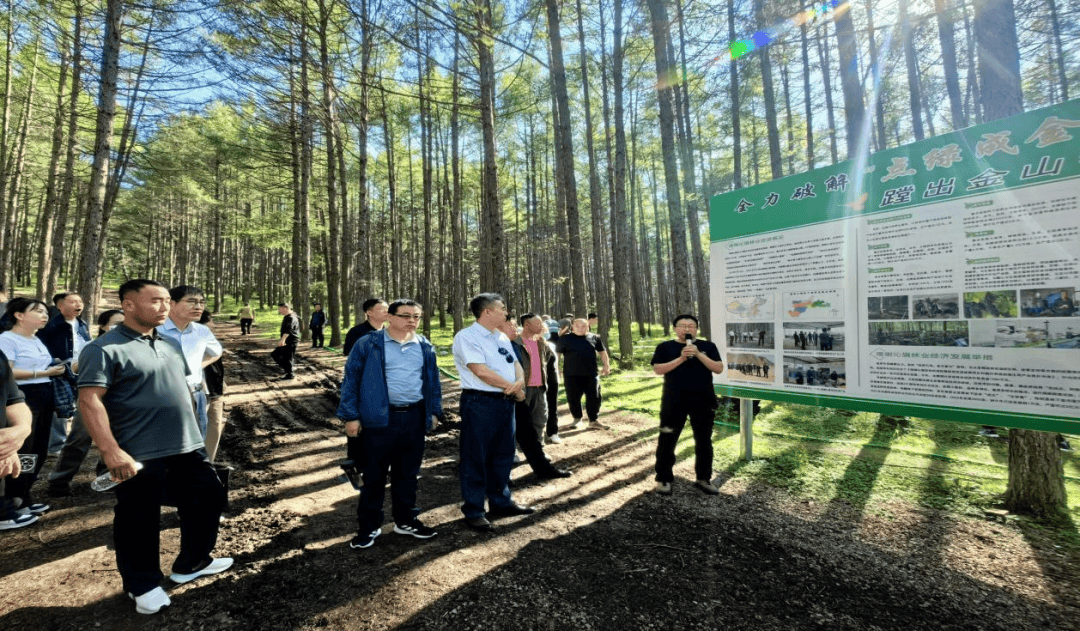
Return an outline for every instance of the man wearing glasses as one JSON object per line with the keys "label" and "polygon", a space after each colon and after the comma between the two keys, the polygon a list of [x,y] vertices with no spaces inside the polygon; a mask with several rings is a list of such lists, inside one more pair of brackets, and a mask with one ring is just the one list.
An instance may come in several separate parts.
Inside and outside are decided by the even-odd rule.
{"label": "man wearing glasses", "polygon": [[170,289],[170,309],[168,319],[156,328],[159,334],[177,341],[182,349],[190,372],[187,376],[187,384],[193,395],[196,405],[196,413],[201,435],[205,440],[208,422],[206,388],[202,369],[220,359],[223,351],[222,346],[208,327],[198,322],[206,306],[206,301],[202,290],[193,286],[182,285]]}
{"label": "man wearing glasses", "polygon": [[416,332],[422,312],[421,306],[411,299],[399,299],[390,304],[387,329],[363,337],[353,346],[346,364],[337,416],[345,422],[347,434],[355,436],[359,432],[363,480],[357,512],[358,534],[349,545],[354,548],[368,549],[381,533],[386,477],[390,473],[394,532],[422,539],[434,537],[437,533],[418,519],[419,511],[416,507],[417,479],[424,453],[424,436],[434,425],[432,418],[442,416],[440,379],[433,344]]}
{"label": "man wearing glasses", "polygon": [[[524,400],[524,374],[508,338],[496,328],[507,321],[507,313],[502,296],[494,293],[482,293],[470,300],[470,308],[477,321],[454,336],[453,357],[461,380],[462,392],[460,402],[461,426],[459,475],[463,499],[462,510],[468,527],[481,532],[490,532],[494,527],[488,517],[523,515],[534,513],[534,509],[520,505],[512,500],[509,481],[514,458],[514,424],[515,402]],[[485,496],[491,509],[485,514]]]}
{"label": "man wearing glasses", "polygon": [[719,490],[712,482],[713,449],[711,439],[716,406],[712,375],[724,371],[718,348],[713,343],[696,339],[698,324],[696,316],[684,314],[673,319],[675,339],[663,342],[656,347],[651,363],[655,374],[664,376],[660,413],[660,429],[656,454],[656,492],[665,495],[672,494],[673,466],[676,461],[675,448],[688,416],[689,417],[695,444],[696,487],[706,494],[717,495]]}

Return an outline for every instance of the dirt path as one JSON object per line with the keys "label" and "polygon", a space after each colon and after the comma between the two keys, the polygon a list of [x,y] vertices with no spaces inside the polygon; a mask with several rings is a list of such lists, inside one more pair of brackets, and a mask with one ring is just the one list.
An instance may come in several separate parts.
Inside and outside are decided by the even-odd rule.
{"label": "dirt path", "polygon": [[[896,504],[862,515],[843,503],[814,504],[772,489],[722,479],[722,496],[709,498],[691,489],[692,453],[680,453],[674,497],[650,495],[656,421],[635,413],[606,413],[610,431],[565,432],[565,443],[547,448],[556,461],[575,470],[572,479],[537,481],[526,464],[514,469],[515,499],[541,509],[534,516],[499,520],[496,535],[474,534],[460,522],[454,382],[443,383],[450,419],[429,438],[418,494],[423,520],[439,530],[439,537],[423,542],[389,533],[368,550],[352,550],[347,545],[355,530],[356,493],[338,478],[344,442],[334,416],[342,358],[327,350],[302,350],[297,381],[273,382],[280,373],[268,358],[272,341],[238,336],[238,326],[228,322],[214,326],[228,350],[226,411],[231,419],[220,452],[235,467],[229,519],[223,524],[216,553],[237,559],[233,571],[184,586],[167,586],[174,606],[154,617],[138,616],[121,590],[111,543],[112,497],[88,490],[95,453],[76,480],[75,497],[50,500],[54,508],[34,527],[0,533],[0,629],[519,629],[1080,629],[1080,559],[1064,557],[1052,544],[1024,537],[1016,528]],[[168,510],[162,520],[162,566],[166,572],[179,545],[176,514]]]}

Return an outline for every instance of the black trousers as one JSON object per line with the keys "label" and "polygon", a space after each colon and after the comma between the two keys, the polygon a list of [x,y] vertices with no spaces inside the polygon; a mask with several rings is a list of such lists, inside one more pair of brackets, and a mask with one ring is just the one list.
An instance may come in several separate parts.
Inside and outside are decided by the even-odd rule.
{"label": "black trousers", "polygon": [[295,352],[298,344],[292,343],[293,344],[286,343],[285,345],[277,347],[272,351],[271,358],[284,370],[286,375],[292,375]]}
{"label": "black trousers", "polygon": [[143,461],[144,468],[133,477],[115,487],[117,501],[114,514],[114,539],[118,569],[126,592],[139,596],[157,587],[163,578],[160,568],[160,516],[163,497],[167,495],[177,507],[180,520],[180,551],[172,566],[172,572],[188,574],[208,563],[218,535],[219,521],[226,499],[224,488],[202,448],[193,452]]}
{"label": "black trousers", "polygon": [[713,456],[712,431],[715,414],[715,395],[710,392],[700,393],[681,393],[677,396],[669,396],[662,399],[660,413],[660,429],[656,454],[655,481],[669,483],[673,481],[673,467],[676,461],[676,444],[689,416],[695,447],[695,465],[696,479],[711,481]]}
{"label": "black trousers", "polygon": [[[540,476],[549,476],[554,472],[555,468],[547,458],[542,445],[543,438],[538,436],[536,427],[533,423],[533,411],[528,403],[528,397],[525,402],[515,402],[515,438],[531,469]],[[546,396],[546,393],[536,393],[540,396]]]}
{"label": "black trousers", "polygon": [[549,370],[547,376],[547,386],[545,394],[547,402],[547,422],[546,433],[548,437],[557,434],[559,430],[558,423],[558,414],[557,410],[558,402],[558,384],[557,375],[554,370]]}
{"label": "black trousers", "polygon": [[364,464],[362,470],[364,485],[361,489],[357,512],[359,534],[366,535],[382,525],[384,520],[384,504],[386,480],[389,474],[391,482],[392,516],[397,525],[410,524],[420,513],[416,505],[417,495],[417,476],[422,464],[425,444],[424,437],[426,430],[425,406],[423,401],[414,407],[400,410],[390,409],[387,427],[362,429],[359,437],[364,453]]}
{"label": "black trousers", "polygon": [[24,469],[18,478],[8,478],[4,490],[6,500],[21,499],[24,506],[32,503],[30,491],[47,457],[55,404],[53,384],[49,382],[40,384],[26,384],[18,386],[25,396],[25,401],[32,413],[32,432],[18,451],[20,455],[36,455],[35,463],[32,469]]}
{"label": "black trousers", "polygon": [[251,333],[251,327],[254,321],[253,319],[246,319],[242,318],[240,321],[241,333],[244,335]]}
{"label": "black trousers", "polygon": [[324,338],[323,329],[324,327],[320,326],[316,327],[312,326],[314,327],[310,327],[311,333],[312,343],[312,347],[324,347]]}
{"label": "black trousers", "polygon": [[582,419],[581,397],[585,395],[585,411],[591,423],[597,421],[602,399],[600,387],[600,381],[598,375],[566,375],[565,380],[565,389],[571,414],[574,419]]}

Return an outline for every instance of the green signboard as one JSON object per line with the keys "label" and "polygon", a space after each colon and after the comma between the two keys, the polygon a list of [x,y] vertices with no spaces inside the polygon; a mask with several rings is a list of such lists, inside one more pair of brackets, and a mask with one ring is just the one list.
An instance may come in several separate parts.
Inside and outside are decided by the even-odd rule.
{"label": "green signboard", "polygon": [[711,198],[710,209],[713,332],[724,351],[727,370],[718,378],[717,391],[722,394],[980,423],[1063,431],[1080,431],[1080,304],[1074,294],[1080,283],[1080,101],[1073,101]]}

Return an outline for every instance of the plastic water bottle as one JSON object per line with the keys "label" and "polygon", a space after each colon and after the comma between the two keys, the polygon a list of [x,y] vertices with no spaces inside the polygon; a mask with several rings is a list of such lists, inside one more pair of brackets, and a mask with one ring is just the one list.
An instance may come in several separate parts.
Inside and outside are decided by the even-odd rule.
{"label": "plastic water bottle", "polygon": [[[111,472],[106,471],[92,481],[90,486],[93,491],[102,492],[109,490],[118,485],[121,481],[113,480],[111,476]],[[143,464],[137,461],[134,466],[137,472],[143,468]]]}

